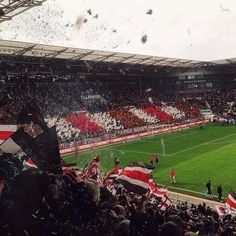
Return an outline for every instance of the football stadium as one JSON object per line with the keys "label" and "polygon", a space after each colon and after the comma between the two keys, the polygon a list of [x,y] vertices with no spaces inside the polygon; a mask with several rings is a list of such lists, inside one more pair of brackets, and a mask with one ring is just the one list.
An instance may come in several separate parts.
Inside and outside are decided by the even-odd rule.
{"label": "football stadium", "polygon": [[[235,2],[228,0],[224,2],[208,0],[204,1],[205,7],[201,8],[202,0],[189,2],[185,0],[177,0],[178,4],[160,0],[147,2],[140,0],[135,3],[101,0],[100,4],[87,0],[2,0],[0,4],[0,235],[26,236],[30,235],[109,236],[182,236],[186,235],[219,236],[236,235],[236,89],[235,26]],[[196,12],[201,9],[202,17]]]}

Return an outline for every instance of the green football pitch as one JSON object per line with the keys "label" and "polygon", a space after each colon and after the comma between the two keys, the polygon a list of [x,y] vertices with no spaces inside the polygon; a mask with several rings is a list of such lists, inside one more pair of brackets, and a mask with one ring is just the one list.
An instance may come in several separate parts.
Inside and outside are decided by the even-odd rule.
{"label": "green football pitch", "polygon": [[[217,185],[222,184],[223,190],[223,195],[227,196],[230,189],[236,189],[236,126],[221,126],[217,124],[210,124],[203,127],[197,127],[172,133],[168,133],[119,144],[114,145],[107,147],[95,149],[76,154],[71,154],[63,157],[67,163],[77,163],[77,166],[82,169],[92,158],[94,155],[99,154],[101,158],[101,168],[103,172],[107,172],[114,167],[114,157],[118,157],[122,166],[125,166],[131,162],[136,161],[141,161],[149,163],[149,154],[158,153],[160,157],[159,163],[152,173],[152,176],[156,183],[164,185],[177,192],[183,192],[192,195],[197,195],[204,194],[206,182],[211,178],[212,184],[212,193],[216,195]],[[170,183],[169,173],[171,168],[175,168],[177,183],[175,184]],[[163,145],[160,139],[164,139],[165,153],[167,154],[163,155]]]}

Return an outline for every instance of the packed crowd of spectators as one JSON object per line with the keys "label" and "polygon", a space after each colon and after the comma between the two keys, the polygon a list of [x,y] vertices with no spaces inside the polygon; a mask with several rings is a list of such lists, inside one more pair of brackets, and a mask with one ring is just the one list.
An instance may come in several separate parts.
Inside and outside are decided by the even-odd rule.
{"label": "packed crowd of spectators", "polygon": [[227,113],[231,110],[235,110],[234,101],[235,103],[236,93],[236,89],[232,89],[220,92],[219,92],[205,96],[204,99],[209,103],[212,110],[214,114],[218,115],[222,115],[224,113],[228,114]]}
{"label": "packed crowd of spectators", "polygon": [[121,121],[124,126],[125,129],[133,128],[135,127],[144,126],[145,124],[144,120],[143,120],[136,116],[132,113],[126,108],[122,107],[124,108],[118,108],[110,110],[108,113],[110,116]]}
{"label": "packed crowd of spectators", "polygon": [[[73,141],[83,136],[89,137],[96,136],[106,133],[116,133],[126,129],[147,127],[149,125],[160,125],[194,120],[202,118],[200,111],[202,109],[211,109],[215,115],[219,115],[226,112],[235,113],[235,89],[224,92],[205,94],[196,98],[190,97],[171,96],[163,94],[159,94],[153,90],[148,92],[144,89],[140,91],[140,89],[133,85],[118,84],[114,86],[111,84],[104,84],[95,80],[87,80],[84,78],[72,79],[68,76],[61,76],[53,77],[48,80],[45,76],[37,77],[36,75],[32,76],[27,76],[12,75],[1,82],[0,93],[0,124],[16,124],[16,115],[21,109],[23,104],[30,99],[34,99],[49,122],[57,125],[58,134],[61,143]],[[81,112],[78,117],[77,112]]]}
{"label": "packed crowd of spectators", "polygon": [[158,198],[154,198],[151,194],[141,195],[133,194],[126,191],[117,184],[116,192],[110,192],[106,186],[101,182],[91,179],[82,180],[70,167],[63,167],[65,171],[63,175],[48,174],[41,170],[33,168],[24,169],[20,160],[11,155],[1,153],[0,162],[0,235],[43,235],[48,236],[57,235],[61,236],[68,235],[72,236],[76,235],[89,236],[120,236],[182,236],[186,235],[213,236],[228,236],[235,235],[236,231],[236,218],[230,215],[219,217],[217,212],[203,204],[189,206],[186,202],[175,205],[171,205],[164,210],[160,210]]}

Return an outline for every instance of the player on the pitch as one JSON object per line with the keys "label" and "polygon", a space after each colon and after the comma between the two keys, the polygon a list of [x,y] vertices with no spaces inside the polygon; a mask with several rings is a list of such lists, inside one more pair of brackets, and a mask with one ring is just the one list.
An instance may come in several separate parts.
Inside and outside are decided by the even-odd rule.
{"label": "player on the pitch", "polygon": [[176,175],[174,169],[172,168],[170,172],[170,175],[171,183],[176,183]]}

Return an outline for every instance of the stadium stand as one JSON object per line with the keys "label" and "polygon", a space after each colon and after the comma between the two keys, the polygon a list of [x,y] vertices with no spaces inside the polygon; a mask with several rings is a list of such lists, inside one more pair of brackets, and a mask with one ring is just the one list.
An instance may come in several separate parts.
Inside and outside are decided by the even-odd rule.
{"label": "stadium stand", "polygon": [[124,127],[118,119],[115,119],[111,117],[108,113],[104,112],[98,112],[96,113],[91,113],[89,114],[90,118],[106,130],[106,132],[110,132],[116,130],[124,129]]}
{"label": "stadium stand", "polygon": [[108,114],[112,117],[120,121],[126,129],[131,128],[142,126],[146,125],[145,124],[145,122],[141,119],[134,115],[132,114],[134,113],[129,112],[128,108],[117,108],[119,109],[114,109],[109,111]]}
{"label": "stadium stand", "polygon": [[160,108],[156,106],[152,105],[149,105],[145,107],[142,109],[150,115],[156,117],[156,119],[157,119],[162,122],[167,123],[173,121],[173,117],[169,114],[164,111]]}
{"label": "stadium stand", "polygon": [[83,133],[89,134],[96,135],[103,132],[103,131],[102,127],[101,127],[90,119],[90,118],[83,114],[71,114],[66,117],[66,120],[72,124],[72,126],[73,126],[78,129]]}
{"label": "stadium stand", "polygon": [[[118,158],[112,153],[106,160],[114,158],[115,168],[107,175],[99,169],[99,164],[103,157],[96,155],[90,163],[83,167],[73,163],[68,164],[61,158],[57,138],[61,147],[84,145],[91,143],[90,147],[100,141],[109,141],[150,131],[151,135],[156,131],[177,125],[188,125],[192,122],[208,119],[202,115],[202,110],[206,110],[222,125],[236,124],[235,58],[211,62],[140,55],[53,46],[1,40],[0,45],[0,142],[5,141],[4,150],[0,148],[0,236],[9,236],[135,236],[236,236],[236,218],[225,205],[219,202],[221,211],[212,209],[200,199],[198,205],[181,202],[174,203],[160,191],[167,193],[167,189],[154,188],[150,188],[149,174],[154,167],[141,162],[133,163],[124,171]],[[29,9],[40,6],[45,0],[1,0],[0,15],[0,23],[8,21]],[[26,18],[31,22],[41,23],[53,33],[52,25],[44,19],[44,14],[40,11]],[[86,11],[88,19],[81,16],[77,19],[89,24],[98,18],[105,18],[92,7]],[[228,23],[230,18],[225,15],[234,15],[230,6],[223,6],[217,3],[222,11],[222,16]],[[32,102],[38,108],[27,110],[23,121],[18,121],[23,107]],[[128,189],[134,183],[141,182],[141,188],[146,188],[146,192],[139,193]],[[71,29],[69,34],[62,33],[68,41],[73,40],[73,29],[75,24],[66,23],[66,27]],[[144,9],[148,18],[155,22],[155,9]],[[231,193],[229,201],[236,210],[236,193]],[[101,31],[111,30],[110,35],[118,31],[102,24]],[[116,180],[121,174],[128,183],[127,187]],[[143,44],[153,36],[149,35],[142,36]],[[173,21],[168,14],[162,13],[163,7],[157,11]],[[159,157],[152,155],[150,161],[159,161]],[[52,12],[51,17],[55,17],[60,6]],[[67,18],[62,10],[59,14],[62,19]],[[72,6],[65,1],[66,11]],[[17,30],[11,34],[14,38],[18,37]],[[96,34],[86,34],[86,37],[100,36]],[[80,155],[76,152],[76,159],[80,163]],[[132,39],[127,42],[132,44],[138,40]],[[131,178],[132,167],[136,178]],[[137,173],[143,169],[140,180]],[[45,42],[44,38],[37,37],[39,41]],[[228,136],[230,144],[233,133]],[[172,158],[166,158],[170,164]],[[28,34],[29,39],[35,36]],[[182,155],[181,146],[178,152]],[[189,37],[192,30],[188,29]],[[49,128],[45,127],[44,119]],[[160,145],[153,142],[152,146]],[[116,149],[123,155],[123,151]]]}
{"label": "stadium stand", "polygon": [[148,124],[154,124],[158,123],[158,119],[157,121],[156,117],[149,115],[145,112],[140,109],[135,108],[137,107],[133,107],[128,110],[133,113],[135,115],[141,119],[142,119]]}

